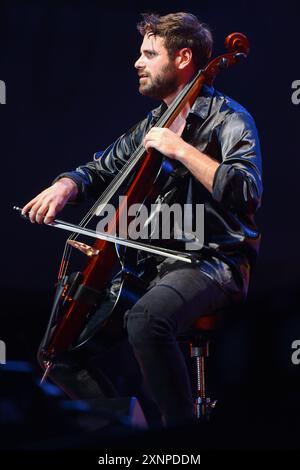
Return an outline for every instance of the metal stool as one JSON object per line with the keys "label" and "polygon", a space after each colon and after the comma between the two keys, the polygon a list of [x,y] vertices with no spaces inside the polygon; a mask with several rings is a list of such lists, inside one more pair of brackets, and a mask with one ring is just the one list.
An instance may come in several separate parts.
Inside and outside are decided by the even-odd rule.
{"label": "metal stool", "polygon": [[189,335],[190,357],[195,358],[196,366],[196,376],[197,382],[196,395],[194,405],[195,416],[199,419],[209,421],[210,415],[218,400],[213,400],[207,396],[205,367],[206,360],[209,356],[209,347],[211,339],[211,334],[218,328],[220,321],[220,316],[216,313],[215,313],[201,317],[194,325],[192,329],[196,331]]}

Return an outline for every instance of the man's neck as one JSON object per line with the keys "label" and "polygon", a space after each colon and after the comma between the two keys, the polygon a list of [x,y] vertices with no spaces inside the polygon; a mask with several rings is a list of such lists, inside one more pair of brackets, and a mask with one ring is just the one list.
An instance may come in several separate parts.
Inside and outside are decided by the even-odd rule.
{"label": "man's neck", "polygon": [[172,93],[163,99],[163,100],[168,107],[171,105],[174,100],[187,84],[191,81],[194,76],[194,70],[190,70],[185,72],[185,74],[182,74],[179,79],[179,83],[176,90]]}
{"label": "man's neck", "polygon": [[174,100],[182,90],[185,86],[187,84],[180,84],[174,93],[171,94],[164,98],[163,100],[166,104],[169,107],[172,103]]}

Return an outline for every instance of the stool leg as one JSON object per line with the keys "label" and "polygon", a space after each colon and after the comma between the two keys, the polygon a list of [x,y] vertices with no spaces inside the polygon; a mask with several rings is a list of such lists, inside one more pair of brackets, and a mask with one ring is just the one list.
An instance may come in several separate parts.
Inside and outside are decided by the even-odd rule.
{"label": "stool leg", "polygon": [[208,420],[211,411],[214,407],[217,401],[211,401],[210,398],[206,397],[205,369],[205,360],[209,355],[209,342],[207,341],[201,346],[196,346],[192,343],[190,343],[191,357],[195,357],[196,361],[197,379],[197,389],[195,402],[194,407],[195,414],[198,419],[204,419]]}

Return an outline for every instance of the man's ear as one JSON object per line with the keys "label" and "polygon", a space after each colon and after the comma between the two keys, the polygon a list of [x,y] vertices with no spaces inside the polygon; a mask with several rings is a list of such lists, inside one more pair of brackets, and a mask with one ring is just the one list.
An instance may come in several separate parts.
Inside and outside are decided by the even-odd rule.
{"label": "man's ear", "polygon": [[192,60],[192,52],[190,48],[184,48],[182,49],[181,49],[177,52],[175,61],[178,68],[178,69],[182,70],[190,64]]}

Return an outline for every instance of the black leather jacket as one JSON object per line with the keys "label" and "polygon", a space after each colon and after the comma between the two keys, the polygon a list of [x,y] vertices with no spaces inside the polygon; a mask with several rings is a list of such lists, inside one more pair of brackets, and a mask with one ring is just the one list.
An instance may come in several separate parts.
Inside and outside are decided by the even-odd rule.
{"label": "black leather jacket", "polygon": [[[260,243],[260,235],[254,220],[254,215],[261,202],[262,191],[260,146],[254,121],[250,114],[238,103],[212,88],[204,86],[200,95],[196,100],[187,118],[187,124],[182,136],[188,142],[198,149],[221,163],[216,172],[211,194],[182,164],[180,178],[174,179],[173,201],[184,203],[188,201],[193,203],[193,207],[197,204],[204,204],[205,247],[203,251],[201,269],[224,289],[238,296],[246,294],[248,287],[250,268],[254,265]],[[61,174],[54,180],[66,176],[76,181],[79,191],[78,200],[87,196],[98,197],[141,143],[148,130],[158,119],[166,107],[164,103],[149,113],[146,119],[140,122],[119,138],[103,152],[97,152],[91,162],[79,167],[74,171]],[[167,269],[179,262],[166,261]]]}

